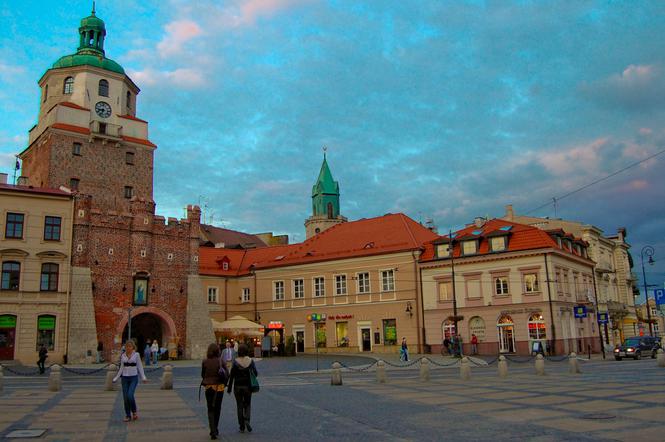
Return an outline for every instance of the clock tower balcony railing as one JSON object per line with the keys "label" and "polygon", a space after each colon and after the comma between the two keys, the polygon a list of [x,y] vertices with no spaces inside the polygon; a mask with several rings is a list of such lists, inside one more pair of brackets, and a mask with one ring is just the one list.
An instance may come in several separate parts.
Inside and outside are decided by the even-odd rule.
{"label": "clock tower balcony railing", "polygon": [[92,138],[99,138],[117,140],[122,140],[122,126],[120,125],[108,123],[102,121],[94,120],[90,122],[90,130]]}

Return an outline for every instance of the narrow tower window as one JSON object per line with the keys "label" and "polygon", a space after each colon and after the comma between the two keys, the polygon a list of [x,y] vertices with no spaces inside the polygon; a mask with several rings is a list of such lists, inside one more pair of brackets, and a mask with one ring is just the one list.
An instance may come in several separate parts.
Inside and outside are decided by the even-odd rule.
{"label": "narrow tower window", "polygon": [[45,85],[44,90],[44,92],[43,101],[46,102],[48,97],[48,85]]}
{"label": "narrow tower window", "polygon": [[71,94],[73,93],[74,85],[74,81],[73,77],[67,77],[64,82],[63,93],[64,94]]}
{"label": "narrow tower window", "polygon": [[328,219],[332,219],[333,217],[333,204],[329,202],[327,205],[327,215]]}
{"label": "narrow tower window", "polygon": [[126,107],[128,111],[131,110],[131,92],[127,91],[126,96]]}
{"label": "narrow tower window", "polygon": [[109,84],[107,80],[103,79],[99,81],[98,91],[98,95],[101,96],[108,97],[109,95]]}

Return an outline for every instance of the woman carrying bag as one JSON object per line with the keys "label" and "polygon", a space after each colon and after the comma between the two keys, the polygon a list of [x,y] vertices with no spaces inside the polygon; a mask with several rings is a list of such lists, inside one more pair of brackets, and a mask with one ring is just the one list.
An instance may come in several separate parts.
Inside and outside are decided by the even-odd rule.
{"label": "woman carrying bag", "polygon": [[[238,350],[238,357],[234,360],[228,382],[228,388],[227,390],[229,394],[233,391],[236,399],[239,430],[242,434],[246,428],[249,433],[253,430],[250,424],[251,410],[251,401],[252,393],[259,391],[258,381],[255,379],[258,375],[254,361],[248,355],[248,348],[246,344],[240,344]],[[235,383],[235,392],[233,389]]]}
{"label": "woman carrying bag", "polygon": [[201,371],[202,381],[201,385],[205,387],[205,392],[210,432],[210,438],[213,440],[218,439],[219,431],[219,423],[221,412],[224,389],[227,382],[227,375],[225,366],[220,357],[220,353],[219,346],[215,343],[211,343],[208,348],[207,353],[207,357],[202,363],[202,369]]}

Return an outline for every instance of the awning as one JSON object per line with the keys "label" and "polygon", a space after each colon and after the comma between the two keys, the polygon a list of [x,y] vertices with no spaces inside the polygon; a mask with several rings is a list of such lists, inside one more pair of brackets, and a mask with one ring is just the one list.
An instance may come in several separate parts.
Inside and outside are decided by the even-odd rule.
{"label": "awning", "polygon": [[212,320],[213,329],[218,332],[222,332],[229,333],[233,335],[258,336],[264,336],[264,327],[241,316],[235,316],[227,320],[220,322],[213,319]]}

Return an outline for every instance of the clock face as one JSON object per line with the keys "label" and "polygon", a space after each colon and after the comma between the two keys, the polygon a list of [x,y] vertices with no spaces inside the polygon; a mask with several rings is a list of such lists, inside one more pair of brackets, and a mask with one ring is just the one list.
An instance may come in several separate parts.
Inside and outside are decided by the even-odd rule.
{"label": "clock face", "polygon": [[112,110],[110,105],[105,102],[101,101],[95,104],[95,111],[97,115],[103,118],[108,118],[111,114]]}

